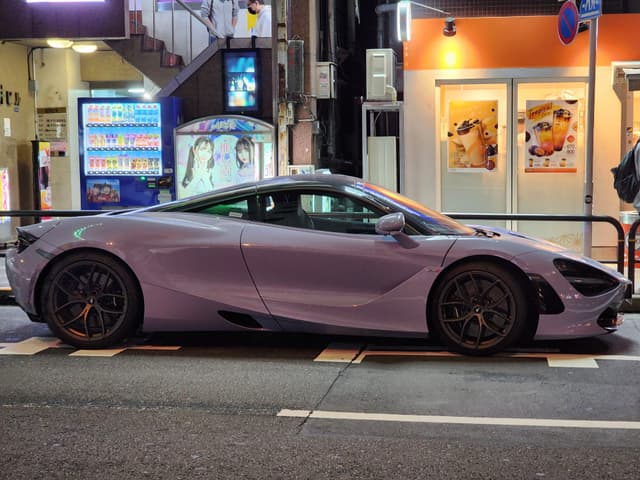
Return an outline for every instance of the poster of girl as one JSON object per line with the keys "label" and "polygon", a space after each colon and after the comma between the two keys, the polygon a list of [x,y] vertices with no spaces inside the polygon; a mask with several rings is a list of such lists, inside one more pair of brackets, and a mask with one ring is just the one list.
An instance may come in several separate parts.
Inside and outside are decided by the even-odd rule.
{"label": "poster of girl", "polygon": [[236,158],[235,160],[237,168],[236,177],[236,183],[239,183],[254,180],[256,171],[254,162],[255,150],[255,146],[253,140],[247,136],[243,136],[238,139],[235,145],[235,154]]}
{"label": "poster of girl", "polygon": [[213,169],[215,164],[214,157],[214,145],[211,139],[207,136],[200,136],[195,141],[189,152],[184,175],[180,183],[181,191],[179,196],[180,198],[208,192],[214,188]]}

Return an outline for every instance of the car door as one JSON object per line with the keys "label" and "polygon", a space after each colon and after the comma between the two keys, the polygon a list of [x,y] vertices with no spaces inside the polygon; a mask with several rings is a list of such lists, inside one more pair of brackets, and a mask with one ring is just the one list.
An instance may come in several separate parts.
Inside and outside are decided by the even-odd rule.
{"label": "car door", "polygon": [[279,195],[269,194],[259,198],[263,208],[263,223],[249,223],[243,231],[241,240],[243,255],[256,286],[269,311],[285,330],[325,332],[377,331],[421,332],[426,330],[425,314],[427,293],[454,238],[415,236],[410,244],[375,233],[375,223],[385,212],[343,194],[303,191],[286,191],[286,205],[277,205],[283,200]]}

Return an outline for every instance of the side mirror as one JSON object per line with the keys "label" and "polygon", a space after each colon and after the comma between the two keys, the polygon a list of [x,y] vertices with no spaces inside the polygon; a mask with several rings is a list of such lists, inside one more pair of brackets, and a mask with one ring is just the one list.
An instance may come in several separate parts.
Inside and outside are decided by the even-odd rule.
{"label": "side mirror", "polygon": [[395,236],[401,234],[403,229],[405,225],[405,218],[403,212],[394,212],[396,213],[387,214],[380,218],[376,224],[375,229],[376,233],[384,235],[390,235]]}

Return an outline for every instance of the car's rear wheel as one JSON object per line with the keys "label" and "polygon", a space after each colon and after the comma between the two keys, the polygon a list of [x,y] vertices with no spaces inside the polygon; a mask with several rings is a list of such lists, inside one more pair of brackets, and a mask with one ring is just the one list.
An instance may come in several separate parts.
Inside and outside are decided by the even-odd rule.
{"label": "car's rear wheel", "polygon": [[142,306],[137,284],[129,270],[117,260],[108,255],[97,252],[84,252],[69,255],[56,262],[47,273],[41,288],[40,304],[42,315],[53,332],[66,343],[81,348],[100,348],[117,344],[133,333],[140,321]]}
{"label": "car's rear wheel", "polygon": [[447,272],[439,283],[431,307],[431,326],[450,350],[469,355],[488,355],[504,349],[512,345],[522,337],[526,330],[528,319],[528,304],[521,282],[517,276],[506,268],[489,263],[476,262],[460,265]]}

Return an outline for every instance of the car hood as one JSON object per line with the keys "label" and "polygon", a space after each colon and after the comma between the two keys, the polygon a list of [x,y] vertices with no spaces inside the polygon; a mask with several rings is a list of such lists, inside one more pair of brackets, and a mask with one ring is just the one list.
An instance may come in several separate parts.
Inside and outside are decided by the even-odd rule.
{"label": "car hood", "polygon": [[518,257],[530,252],[546,252],[555,256],[566,258],[584,263],[615,276],[621,280],[625,280],[624,276],[614,269],[591,258],[555,243],[519,232],[515,232],[504,228],[491,226],[468,225],[476,230],[477,234],[485,236],[498,242],[508,243],[509,247],[504,249],[505,253],[508,252],[513,253],[512,258]]}

